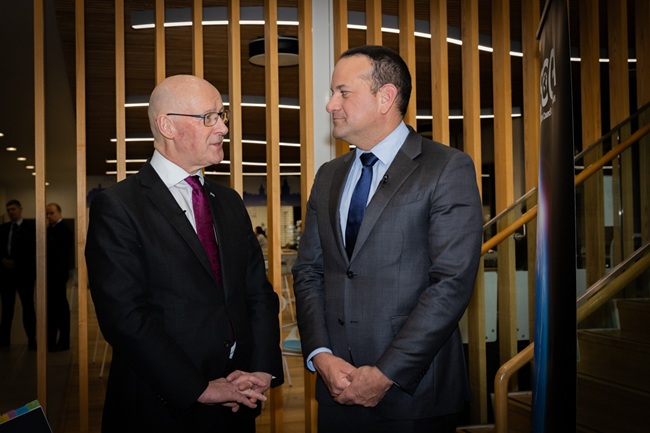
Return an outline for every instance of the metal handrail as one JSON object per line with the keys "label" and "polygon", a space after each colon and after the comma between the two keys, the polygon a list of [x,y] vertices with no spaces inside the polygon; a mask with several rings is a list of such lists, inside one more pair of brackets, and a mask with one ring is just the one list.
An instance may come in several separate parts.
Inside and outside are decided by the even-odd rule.
{"label": "metal handrail", "polygon": [[[499,368],[495,377],[494,389],[495,393],[494,401],[495,433],[507,433],[508,420],[507,415],[508,383],[511,377],[523,366],[532,361],[534,352],[534,343],[532,343]],[[644,254],[642,258],[632,265],[613,281],[609,280],[603,285],[600,281],[594,284],[600,284],[599,297],[589,289],[589,298],[578,309],[578,323],[607,301],[642,272],[650,266],[650,254],[645,254],[646,250],[650,248],[647,243],[636,251],[634,257]],[[587,167],[575,177],[575,185],[579,185],[628,148],[650,133],[650,123],[640,128],[625,140]],[[537,204],[510,225],[485,242],[482,247],[482,255],[507,238],[523,225],[532,220],[537,214]],[[627,266],[631,260],[627,259],[611,271],[616,273],[619,268]]]}
{"label": "metal handrail", "polygon": [[[608,132],[593,143],[578,153],[574,158],[574,162],[581,159],[593,149],[599,146],[611,138],[616,133],[620,131],[624,126],[628,125],[646,111],[650,109],[650,103],[647,103],[628,118],[615,126]],[[527,192],[505,209],[503,210],[483,225],[483,230],[486,230],[500,219],[506,214],[515,208],[520,205],[537,192],[537,187],[533,187]]]}
{"label": "metal handrail", "polygon": [[[632,263],[629,259],[616,267],[627,267],[616,280],[610,280],[604,285],[598,282],[591,287],[597,286],[597,293],[593,293],[577,311],[577,323],[579,323],[604,304],[615,295],[642,274],[646,269],[650,268],[650,254],[646,254],[650,248],[650,243],[647,243],[635,252],[634,257],[638,258],[640,254],[644,256]],[[499,368],[495,376],[494,389],[495,394],[494,399],[495,433],[508,433],[508,384],[511,377],[521,368],[533,360],[534,350],[534,343],[531,343]]]}

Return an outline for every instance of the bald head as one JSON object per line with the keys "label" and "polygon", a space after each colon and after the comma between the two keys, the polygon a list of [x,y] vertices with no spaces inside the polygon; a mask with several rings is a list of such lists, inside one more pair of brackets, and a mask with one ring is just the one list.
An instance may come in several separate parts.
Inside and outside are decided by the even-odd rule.
{"label": "bald head", "polygon": [[223,139],[229,130],[220,118],[215,125],[205,126],[204,116],[209,113],[221,113],[224,109],[223,102],[219,91],[210,83],[204,79],[191,75],[175,75],[167,78],[157,85],[151,94],[148,111],[149,120],[154,139],[154,147],[167,159],[184,169],[189,173],[193,173],[197,170],[221,162],[223,158]]}

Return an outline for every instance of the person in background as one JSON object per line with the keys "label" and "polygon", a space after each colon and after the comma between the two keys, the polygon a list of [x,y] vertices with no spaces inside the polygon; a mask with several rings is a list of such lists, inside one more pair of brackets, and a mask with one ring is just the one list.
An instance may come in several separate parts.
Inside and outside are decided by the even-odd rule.
{"label": "person in background", "polygon": [[102,432],[255,432],[255,416],[259,414],[268,389],[283,383],[279,322],[279,300],[266,276],[263,256],[244,203],[236,191],[204,178],[202,168],[222,162],[228,115],[218,90],[204,79],[189,74],[166,77],[151,93],[148,111],[154,142],[153,156],[139,171],[94,197],[91,203],[86,252],[90,289],[101,331],[113,349],[102,422]]}
{"label": "person in background", "polygon": [[[317,373],[318,433],[438,432],[453,433],[471,396],[461,336],[458,324],[470,300],[479,264],[482,232],[481,202],[473,163],[468,154],[422,137],[403,122],[411,91],[411,77],[406,65],[396,52],[381,46],[363,46],[343,52],[334,69],[331,81],[331,96],[326,108],[331,115],[334,137],[356,146],[355,150],[322,165],[317,173],[307,205],[305,223],[293,272],[298,324],[306,368]],[[369,190],[366,196],[356,191],[362,184]]]}
{"label": "person in background", "polygon": [[60,205],[56,203],[51,203],[46,206],[46,217],[48,221],[47,236],[47,309],[48,315],[47,338],[48,350],[52,352],[70,350],[70,307],[67,296],[67,284],[70,276],[70,272],[74,267],[74,233],[63,220]]}
{"label": "person in background", "polygon": [[36,350],[36,318],[34,302],[34,290],[36,275],[36,244],[35,225],[33,221],[23,219],[22,215],[23,209],[20,201],[13,199],[6,202],[6,210],[10,220],[0,226],[0,250],[1,254],[0,275],[0,295],[2,302],[2,316],[0,322],[0,346],[11,346],[11,330],[14,314],[16,292],[21,300],[23,325],[28,341],[28,350]]}
{"label": "person in background", "polygon": [[259,243],[263,251],[266,251],[268,242],[267,239],[266,234],[262,227],[260,226],[256,226],[255,232]]}

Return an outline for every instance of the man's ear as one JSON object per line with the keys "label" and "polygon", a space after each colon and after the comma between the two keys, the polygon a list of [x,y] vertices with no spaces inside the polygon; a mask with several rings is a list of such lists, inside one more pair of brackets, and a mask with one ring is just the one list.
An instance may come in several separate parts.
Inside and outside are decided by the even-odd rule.
{"label": "man's ear", "polygon": [[379,94],[381,105],[380,109],[383,115],[384,114],[388,113],[395,103],[398,94],[396,86],[393,84],[389,83],[382,86],[379,90]]}
{"label": "man's ear", "polygon": [[173,123],[169,117],[161,113],[156,119],[156,123],[158,128],[160,132],[164,137],[169,139],[173,137],[175,130]]}

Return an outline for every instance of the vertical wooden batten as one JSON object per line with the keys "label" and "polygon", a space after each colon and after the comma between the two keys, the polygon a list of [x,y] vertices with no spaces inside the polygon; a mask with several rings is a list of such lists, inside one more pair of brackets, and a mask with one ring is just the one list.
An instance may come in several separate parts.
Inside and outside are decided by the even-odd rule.
{"label": "vertical wooden batten", "polygon": [[45,28],[43,0],[34,0],[34,97],[35,177],[36,265],[36,291],[35,295],[37,324],[36,335],[38,344],[37,351],[37,397],[44,410],[47,411],[47,303],[46,271],[47,267],[46,256],[45,183],[46,174],[45,159],[45,65],[44,32]]}
{"label": "vertical wooden batten", "polygon": [[366,34],[366,43],[370,45],[382,45],[382,9],[381,0],[366,0],[366,27],[367,25]]}
{"label": "vertical wooden batten", "polygon": [[244,188],[243,183],[243,171],[242,164],[243,160],[242,135],[242,111],[241,107],[242,99],[241,54],[240,4],[240,0],[230,0],[228,10],[228,20],[229,24],[228,33],[228,62],[229,84],[229,109],[231,114],[231,118],[228,125],[229,129],[230,173],[230,186],[238,192],[243,197]]}
{"label": "vertical wooden batten", "polygon": [[[610,128],[624,121],[630,115],[630,94],[628,65],[627,6],[627,0],[610,0],[606,3],[608,23],[609,83],[610,121]],[[612,176],[614,185],[618,185],[619,191],[613,194],[614,208],[614,232],[613,265],[620,263],[624,257],[629,257],[634,250],[634,222],[633,165],[631,152],[624,152],[617,161],[612,161]],[[618,132],[618,139],[621,143],[631,134],[630,126],[626,125]],[[633,296],[633,291],[628,294]]]}
{"label": "vertical wooden batten", "polygon": [[115,81],[116,103],[116,136],[117,182],[126,178],[126,131],[125,108],[125,48],[124,25],[124,0],[115,0]]}
{"label": "vertical wooden batten", "polygon": [[156,0],[155,7],[155,74],[156,84],[157,84],[164,80],[166,76],[166,56],[165,33],[164,23],[165,21],[165,0]]}
{"label": "vertical wooden batten", "polygon": [[[335,64],[343,52],[347,50],[349,46],[348,29],[347,30],[348,18],[348,9],[347,0],[333,0],[333,16],[334,38],[334,58]],[[348,143],[341,140],[335,139],[336,152],[336,156],[340,156],[350,151],[350,148]]]}
{"label": "vertical wooden batten", "polygon": [[[481,174],[482,168],[480,110],[480,63],[478,47],[479,39],[479,30],[478,21],[479,9],[478,0],[462,0],[461,4],[462,72],[462,85],[463,135],[464,151],[472,157],[476,172],[476,180],[482,194],[482,181]],[[468,331],[469,371],[470,383],[473,395],[477,396],[477,403],[471,406],[470,412],[472,423],[487,423],[487,371],[485,338],[486,334],[485,325],[485,300],[483,270],[482,259],[475,287],[468,309]]]}
{"label": "vertical wooden batten", "polygon": [[202,24],[203,20],[203,0],[194,0],[192,6],[192,20],[193,24],[192,29],[192,70],[194,75],[203,78],[204,76],[204,49],[203,26]]}
{"label": "vertical wooden batten", "polygon": [[[497,214],[514,202],[514,171],[512,125],[512,99],[510,57],[510,13],[508,0],[493,0],[492,5],[493,81],[494,127],[495,195],[496,210]],[[513,237],[510,237],[499,245],[497,250],[498,260],[497,278],[499,282],[498,297],[499,312],[498,317],[500,363],[505,363],[517,353],[517,327],[516,312],[515,250]],[[514,221],[509,218],[503,218],[499,225],[499,231]],[[516,388],[516,378],[512,378],[512,386]]]}
{"label": "vertical wooden batten", "polygon": [[446,145],[450,145],[449,114],[449,81],[447,35],[448,31],[447,16],[447,0],[432,0],[430,3],[430,32],[431,36],[430,45],[431,82],[432,92],[432,139]]}
{"label": "vertical wooden batten", "polygon": [[[650,28],[648,24],[650,20],[650,3],[646,0],[636,0],[635,4],[636,60],[637,107],[641,107],[650,102]],[[650,240],[650,173],[646,170],[640,170],[640,201],[641,215],[640,228],[642,245]],[[650,137],[646,136],[642,139],[642,143],[639,147],[639,167],[650,167]],[[641,119],[642,124],[650,123],[650,113],[646,113]]]}
{"label": "vertical wooden batten", "polygon": [[[540,132],[540,95],[538,91],[523,92],[523,102],[524,156],[525,190],[529,191],[538,185],[539,148]],[[523,58],[522,67],[523,89],[538,89],[540,84],[540,59],[539,44],[535,36],[540,19],[540,0],[523,1],[521,5],[522,15],[522,44]],[[528,266],[528,301],[529,338],[532,342],[534,336],[535,318],[536,264],[536,238],[537,228],[536,218],[527,224],[527,237],[526,235]]]}
{"label": "vertical wooden batten", "polygon": [[[280,205],[281,201],[279,135],[279,91],[278,87],[279,77],[278,40],[277,18],[278,20],[277,0],[264,0],[265,72],[266,129],[267,197],[267,211],[269,232],[268,251],[268,276],[270,281],[279,297],[282,296],[281,263],[282,258],[281,243],[281,218]],[[281,432],[283,423],[282,400],[282,388],[278,387],[271,390],[270,407],[271,433]]]}
{"label": "vertical wooden batten", "polygon": [[[299,66],[300,133],[300,163],[301,167],[300,180],[301,202],[301,220],[304,225],[308,199],[312,186],[315,173],[314,166],[315,153],[314,148],[314,115],[313,78],[314,74],[313,61],[313,15],[312,0],[299,0],[298,10]],[[305,369],[303,374],[304,380],[304,401],[305,433],[317,432],[317,404],[315,398],[315,375]]]}
{"label": "vertical wooden batten", "polygon": [[79,433],[89,433],[89,420],[88,335],[88,309],[87,272],[85,258],[86,230],[87,226],[87,213],[86,192],[87,188],[86,175],[86,76],[85,47],[85,19],[84,0],[75,0],[75,9],[76,81],[76,179],[77,186],[76,201],[77,214],[76,219],[77,281],[78,341],[79,411]]}
{"label": "vertical wooden batten", "polygon": [[[414,37],[415,27],[415,11],[414,0],[399,0],[399,53],[406,63],[413,77],[415,77],[416,67],[415,36]],[[416,80],[412,79],[412,91],[410,100],[404,118],[405,123],[410,125],[417,130],[417,123],[416,116],[417,112],[416,97],[417,93]]]}
{"label": "vertical wooden batten", "polygon": [[[599,8],[597,0],[584,0],[580,5],[579,21],[580,41],[581,114],[582,118],[582,149],[585,149],[602,136],[601,111],[601,94],[599,54],[599,38],[592,35],[599,35]],[[586,220],[585,231],[586,267],[586,283],[588,288],[604,275],[605,252],[604,223],[604,196],[603,173],[599,171],[584,181],[584,213],[591,216]],[[602,156],[602,149],[594,149],[585,158],[585,167]]]}

